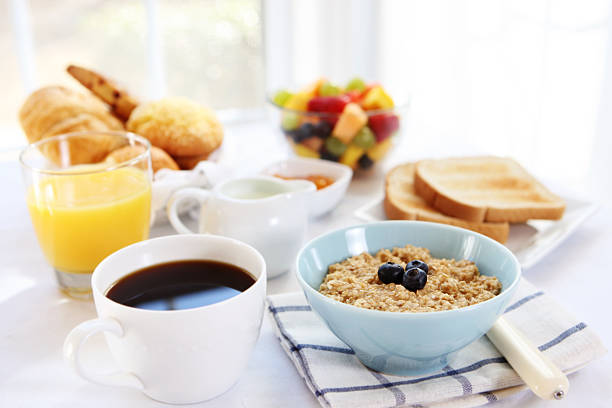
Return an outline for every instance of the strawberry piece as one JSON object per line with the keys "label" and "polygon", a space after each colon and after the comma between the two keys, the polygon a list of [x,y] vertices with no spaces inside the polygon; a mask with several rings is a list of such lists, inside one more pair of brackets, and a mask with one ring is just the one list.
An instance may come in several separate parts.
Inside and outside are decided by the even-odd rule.
{"label": "strawberry piece", "polygon": [[346,93],[345,95],[349,97],[350,101],[350,102],[359,103],[361,103],[360,102],[362,98],[362,93],[358,90],[354,90]]}
{"label": "strawberry piece", "polygon": [[350,102],[350,98],[344,94],[339,96],[323,97],[320,96],[311,98],[308,103],[307,106],[308,111],[314,112],[333,113],[342,113],[346,105]]}
{"label": "strawberry piece", "polygon": [[399,129],[399,116],[392,114],[376,114],[369,117],[368,127],[374,132],[377,142],[380,143],[386,139]]}

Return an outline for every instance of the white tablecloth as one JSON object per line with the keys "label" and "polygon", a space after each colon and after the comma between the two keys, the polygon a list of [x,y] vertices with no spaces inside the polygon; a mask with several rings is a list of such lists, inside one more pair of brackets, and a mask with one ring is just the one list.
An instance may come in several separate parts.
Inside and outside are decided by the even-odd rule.
{"label": "white tablecloth", "polygon": [[[164,406],[133,390],[102,387],[88,383],[76,376],[62,360],[61,349],[64,337],[72,327],[84,320],[96,317],[92,303],[68,299],[59,293],[51,270],[38,247],[25,205],[20,169],[13,154],[0,155],[0,184],[2,188],[0,226],[0,407],[149,407]],[[600,335],[606,347],[612,350],[612,330],[609,301],[612,288],[612,276],[609,259],[612,239],[612,192],[603,190],[600,210],[545,259],[525,272],[525,276],[534,284],[556,298]],[[265,319],[259,340],[246,372],[232,389],[218,398],[198,405],[204,407],[319,407],[318,403],[307,388],[279,344],[269,321]],[[612,357],[608,355],[570,377],[571,388],[566,400],[552,402],[540,400],[528,391],[502,402],[494,403],[490,407],[608,407],[612,405]],[[235,125],[229,128],[221,161],[238,165],[243,172],[253,171],[267,162],[283,156],[264,121]],[[396,150],[377,173],[355,179],[342,203],[333,213],[312,223],[309,235],[314,236],[331,229],[360,222],[352,216],[353,211],[382,191],[383,170],[395,162],[418,158],[427,147],[422,145],[418,152],[408,148]],[[110,369],[112,364],[100,335],[87,345],[87,361]],[[292,272],[268,282],[268,294],[299,290]],[[153,229],[153,235],[172,233],[167,225]],[[604,186],[612,166],[608,163],[608,171],[598,178]],[[453,149],[452,154],[474,153]],[[584,182],[593,185],[593,178]]]}

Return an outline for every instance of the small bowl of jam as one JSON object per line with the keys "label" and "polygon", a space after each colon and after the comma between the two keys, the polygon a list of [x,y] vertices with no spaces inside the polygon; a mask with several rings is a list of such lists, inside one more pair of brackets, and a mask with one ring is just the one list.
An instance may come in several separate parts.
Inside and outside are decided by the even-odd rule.
{"label": "small bowl of jam", "polygon": [[313,195],[310,204],[310,213],[311,217],[319,217],[333,210],[340,202],[344,196],[352,178],[353,172],[351,168],[343,164],[310,158],[294,157],[271,164],[262,170],[262,174],[269,175],[285,179],[301,179],[310,181],[317,187],[317,191]]}

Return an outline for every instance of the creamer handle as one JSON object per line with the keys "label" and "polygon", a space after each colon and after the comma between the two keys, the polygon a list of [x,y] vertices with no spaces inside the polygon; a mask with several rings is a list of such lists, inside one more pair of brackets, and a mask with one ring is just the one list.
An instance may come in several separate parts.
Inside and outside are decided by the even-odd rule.
{"label": "creamer handle", "polygon": [[210,198],[210,192],[199,188],[184,188],[173,193],[170,197],[167,204],[166,210],[169,221],[178,233],[185,234],[196,233],[189,229],[180,219],[178,212],[178,207],[180,203],[187,199],[196,199],[201,206]]}
{"label": "creamer handle", "polygon": [[494,324],[487,334],[487,336],[525,383],[538,397],[549,400],[565,398],[569,389],[569,383],[565,374],[518,330],[501,316]]}

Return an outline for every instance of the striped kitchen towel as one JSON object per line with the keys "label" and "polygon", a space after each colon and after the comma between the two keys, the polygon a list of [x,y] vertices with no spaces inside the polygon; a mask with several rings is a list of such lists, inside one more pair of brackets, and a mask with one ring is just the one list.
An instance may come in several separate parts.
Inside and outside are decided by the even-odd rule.
{"label": "striped kitchen towel", "polygon": [[[268,296],[268,309],[282,346],[322,406],[335,408],[408,406],[413,407],[474,407],[498,400],[525,389],[521,380],[485,335],[450,358],[451,363],[442,370],[421,377],[401,377],[379,373],[368,369],[360,363],[351,349],[337,338],[333,334],[311,308],[301,292]],[[568,314],[558,303],[522,278],[514,298],[505,312],[505,317],[520,330],[565,372],[575,371],[606,352],[600,340],[589,328],[586,323]]]}

